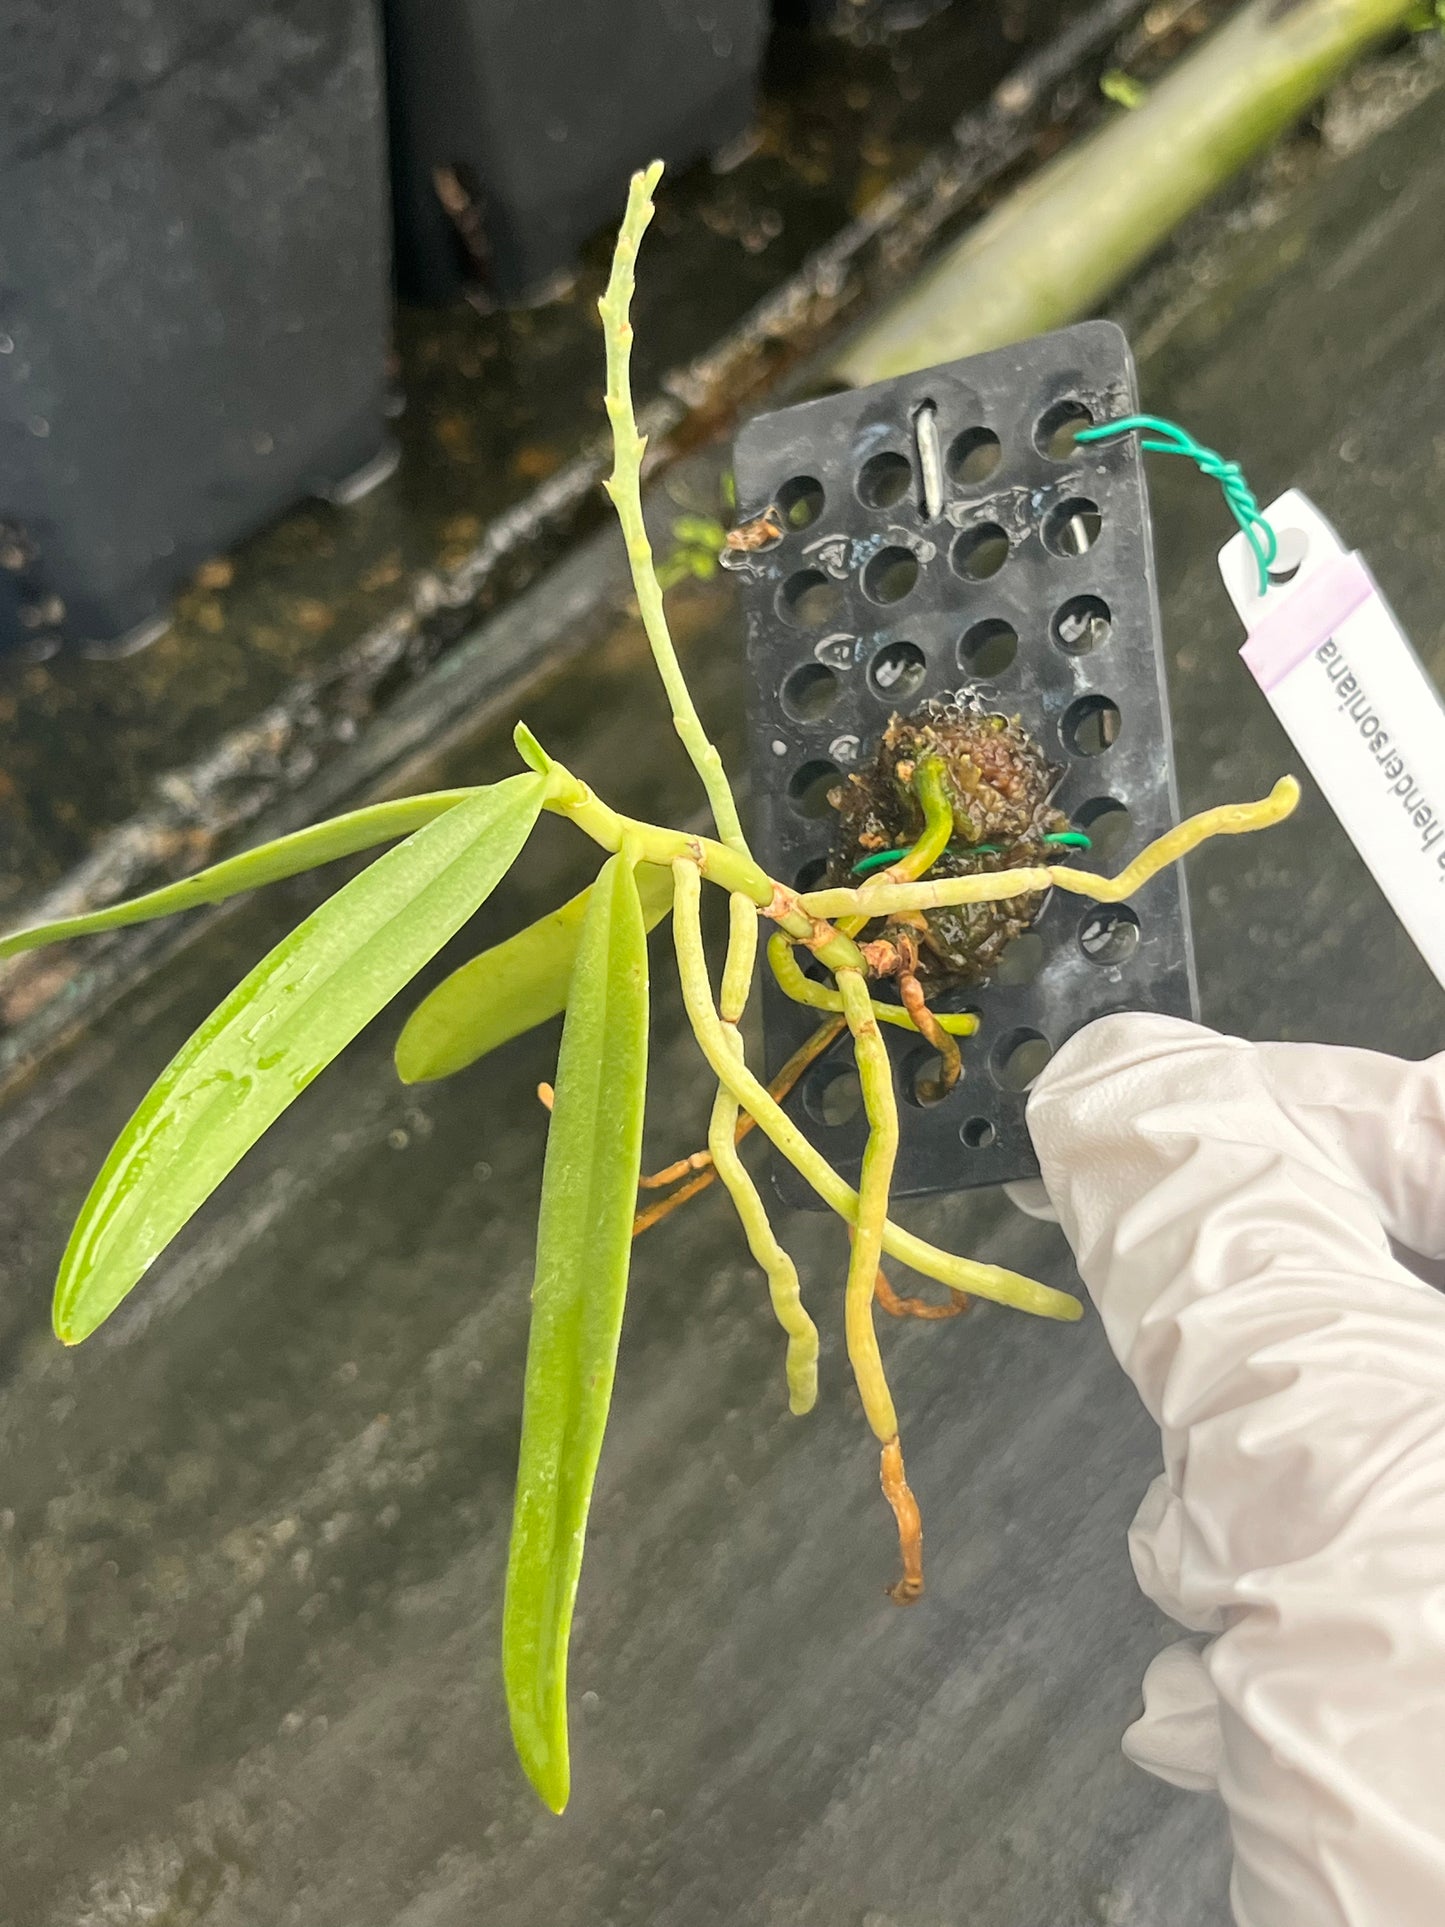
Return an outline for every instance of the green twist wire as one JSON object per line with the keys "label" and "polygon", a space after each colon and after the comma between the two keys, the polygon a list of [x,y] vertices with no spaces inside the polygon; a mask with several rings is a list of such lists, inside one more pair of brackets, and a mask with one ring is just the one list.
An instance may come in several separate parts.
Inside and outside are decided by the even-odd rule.
{"label": "green twist wire", "polygon": [[1262,513],[1239,465],[1200,443],[1180,425],[1152,415],[1133,415],[1077,431],[1075,438],[1078,443],[1092,443],[1135,431],[1141,434],[1141,449],[1179,455],[1194,462],[1202,473],[1219,484],[1226,503],[1249,544],[1258,568],[1260,594],[1265,594],[1270,586],[1269,570],[1277,555],[1277,538]]}
{"label": "green twist wire", "polygon": [[[871,853],[853,865],[850,875],[865,876],[898,861],[907,852],[900,849]],[[1049,844],[1087,850],[1091,847],[1091,840],[1083,832],[1067,831],[1046,834],[1041,841]],[[989,844],[949,845],[948,854],[966,856],[996,855],[1000,853],[1000,846]]]}

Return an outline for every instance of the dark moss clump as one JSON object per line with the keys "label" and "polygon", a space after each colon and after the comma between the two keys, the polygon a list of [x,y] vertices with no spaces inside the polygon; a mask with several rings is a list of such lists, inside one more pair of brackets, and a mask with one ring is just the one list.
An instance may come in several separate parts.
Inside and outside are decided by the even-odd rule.
{"label": "dark moss clump", "polygon": [[[892,716],[871,765],[851,775],[829,795],[839,817],[830,859],[830,883],[855,883],[854,865],[871,854],[909,848],[923,832],[923,813],[910,784],[920,756],[938,756],[944,767],[954,815],[955,841],[928,873],[931,877],[972,875],[1060,861],[1067,853],[1043,839],[1068,827],[1066,818],[1049,802],[1060,776],[1016,718],[990,713],[965,700],[931,702],[907,717]],[[1042,892],[1000,901],[925,911],[926,932],[920,932],[919,975],[940,982],[976,984],[986,980],[1008,943],[1033,922],[1043,904]]]}

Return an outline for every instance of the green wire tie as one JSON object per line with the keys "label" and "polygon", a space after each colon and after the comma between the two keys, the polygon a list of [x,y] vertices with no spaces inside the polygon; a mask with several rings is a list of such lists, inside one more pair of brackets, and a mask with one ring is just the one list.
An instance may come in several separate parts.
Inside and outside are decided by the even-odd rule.
{"label": "green wire tie", "polygon": [[[863,876],[894,863],[908,852],[903,849],[873,853],[859,860],[852,868],[850,874]],[[1048,833],[1042,840],[1046,843],[1078,849],[1090,849],[1091,843],[1089,837],[1080,831]],[[1000,846],[981,844],[969,846],[950,846],[947,854],[958,856],[978,856],[1000,854]]]}
{"label": "green wire tie", "polygon": [[1194,462],[1202,473],[1219,484],[1226,503],[1249,544],[1258,568],[1260,595],[1266,594],[1271,585],[1269,571],[1278,553],[1277,537],[1262,513],[1238,463],[1224,459],[1218,452],[1207,448],[1176,423],[1150,415],[1133,415],[1077,431],[1075,441],[1088,444],[1132,432],[1141,433],[1140,447],[1146,451],[1176,454]]}

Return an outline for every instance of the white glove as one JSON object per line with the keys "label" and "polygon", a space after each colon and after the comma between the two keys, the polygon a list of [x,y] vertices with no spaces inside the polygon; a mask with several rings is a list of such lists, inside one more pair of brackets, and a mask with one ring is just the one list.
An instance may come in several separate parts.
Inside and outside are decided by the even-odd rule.
{"label": "white glove", "polygon": [[1074,1036],[1038,1080],[1027,1112],[1045,1183],[1114,1350],[1161,1429],[1165,1471],[1148,1492],[1129,1537],[1141,1588],[1184,1626],[1218,1637],[1171,1647],[1147,1671],[1144,1715],[1124,1737],[1129,1757],[1180,1786],[1217,1788],[1229,1809],[1236,1860],[1230,1896],[1240,1927],[1441,1927],[1445,1920],[1445,1300],[1393,1258],[1389,1239],[1429,1257],[1445,1256],[1445,1056],[1415,1065],[1356,1050],[1304,1045],[1250,1045],[1168,1017],[1109,1017]]}

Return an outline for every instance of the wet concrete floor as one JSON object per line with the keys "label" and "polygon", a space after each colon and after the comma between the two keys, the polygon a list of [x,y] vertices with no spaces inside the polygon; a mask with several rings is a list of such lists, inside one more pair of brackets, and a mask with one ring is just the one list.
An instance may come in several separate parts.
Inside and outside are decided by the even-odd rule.
{"label": "wet concrete floor", "polygon": [[[870,1446],[837,1344],[842,1238],[812,1216],[787,1225],[826,1338],[819,1412],[788,1418],[776,1332],[725,1205],[711,1196],[640,1245],[573,1649],[575,1802],[562,1822],[540,1811],[511,1761],[498,1675],[498,1621],[543,1120],[531,1092],[552,1067],[556,1036],[542,1032],[451,1083],[407,1093],[389,1071],[399,1012],[382,1018],[293,1109],[97,1341],[65,1354],[48,1335],[48,1290],[71,1214],[143,1086],[219,996],[320,894],[305,880],[244,906],[108,1011],[0,1113],[0,1920],[10,1927],[887,1927],[1223,1927],[1228,1850],[1217,1808],[1138,1774],[1117,1751],[1144,1667],[1170,1630],[1135,1593],[1122,1538],[1158,1449],[1093,1320],[1060,1329],[997,1310],[883,1333],[929,1543],[929,1594],[908,1614],[882,1598],[894,1561]],[[1244,460],[1261,498],[1298,483],[1366,553],[1434,675],[1445,678],[1438,507],[1445,478],[1444,91],[1371,137],[1360,99],[1348,158],[1318,173],[1270,175],[1124,299],[1148,405]],[[1205,1018],[1252,1035],[1339,1038],[1416,1055],[1441,1046],[1442,997],[1316,798],[1264,840],[1206,849],[1190,867]],[[1229,529],[1214,492],[1180,464],[1152,471],[1181,779],[1187,808],[1261,791],[1293,758],[1243,671],[1212,556]],[[634,629],[624,623],[525,710],[537,733],[622,807],[681,822],[697,805]],[[910,1224],[1066,1286],[1073,1266],[1057,1234],[980,1195],[909,1209]],[[705,1082],[659,947],[649,1152],[661,1160],[698,1139]],[[562,897],[587,874],[587,850],[549,823],[512,880],[432,973]],[[678,593],[682,643],[727,753],[737,742],[736,634],[719,589]],[[428,781],[483,780],[515,766],[503,731],[485,730],[432,761]]]}

